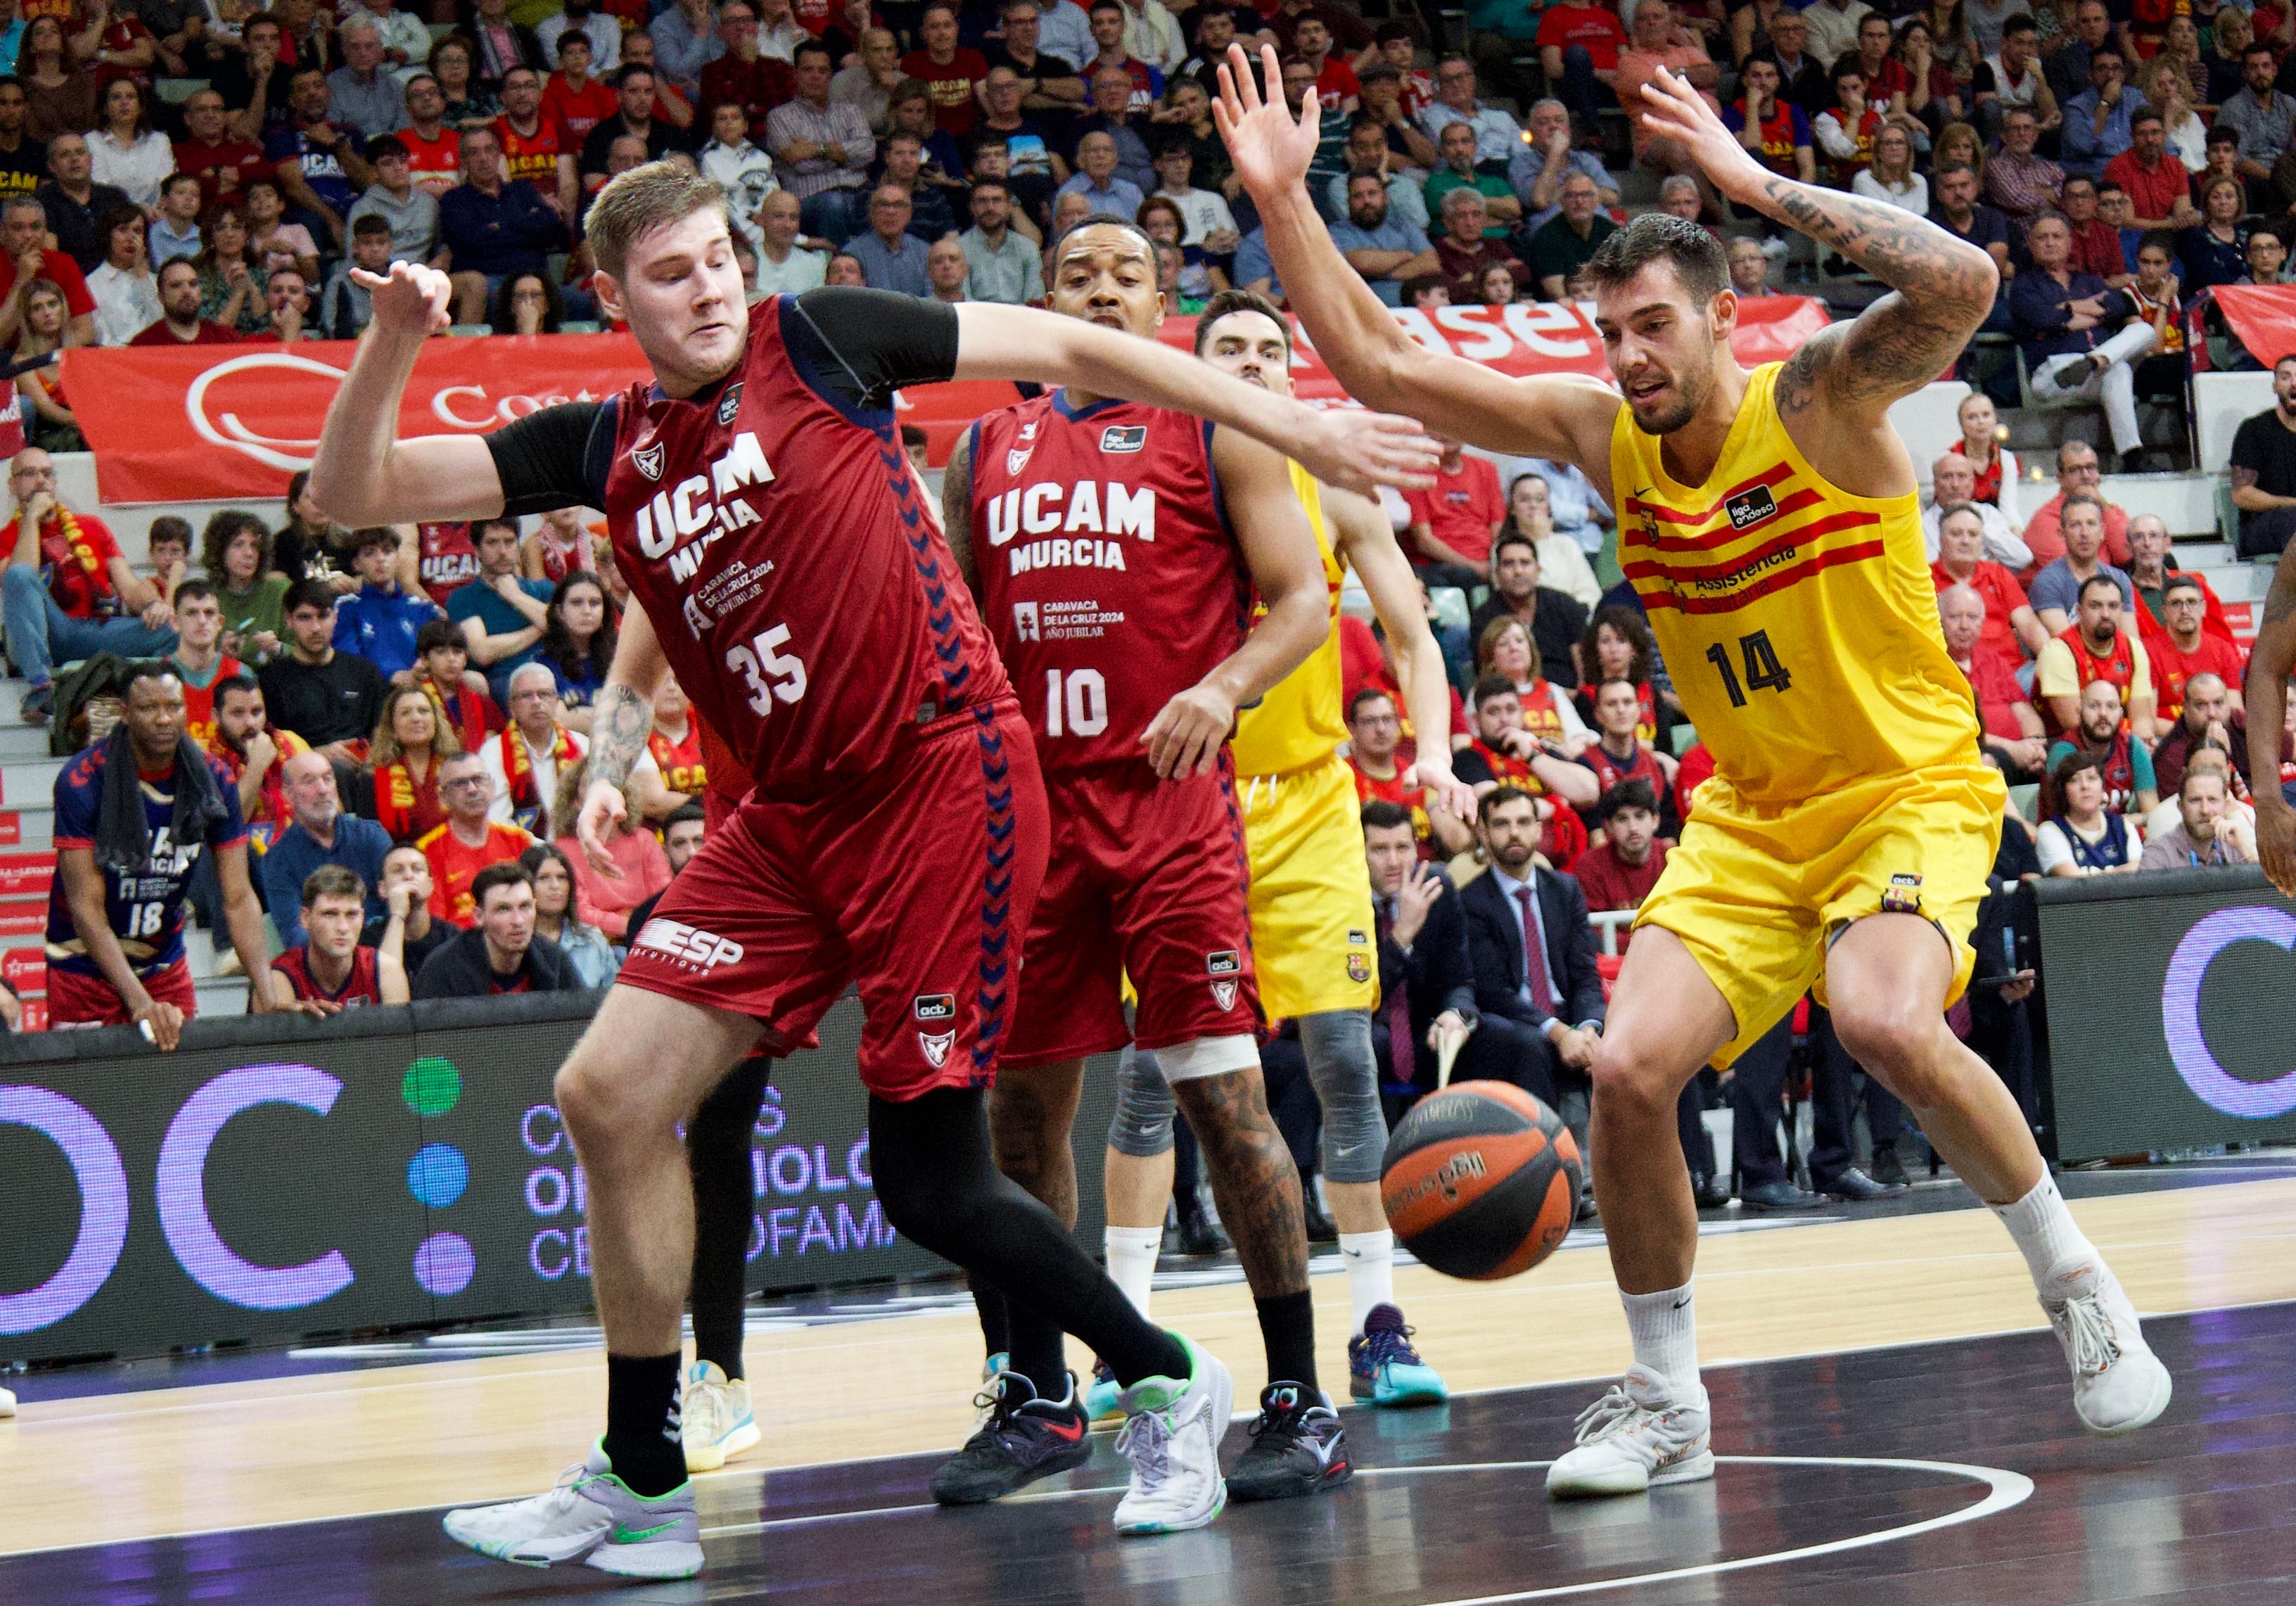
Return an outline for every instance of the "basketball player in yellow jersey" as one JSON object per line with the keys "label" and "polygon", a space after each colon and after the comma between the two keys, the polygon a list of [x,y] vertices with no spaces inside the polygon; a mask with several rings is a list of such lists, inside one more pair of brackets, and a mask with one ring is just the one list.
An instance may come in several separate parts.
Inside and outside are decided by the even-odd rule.
{"label": "basketball player in yellow jersey", "polygon": [[[1292,482],[1316,535],[1327,590],[1330,629],[1318,650],[1239,717],[1231,745],[1250,866],[1250,914],[1258,984],[1267,1019],[1294,1021],[1324,1116],[1323,1167],[1351,1294],[1350,1395],[1384,1405],[1431,1403],[1447,1397],[1442,1380],[1414,1351],[1392,1292],[1393,1242],[1378,1190],[1386,1138],[1370,1023],[1377,992],[1374,919],[1352,774],[1337,751],[1346,739],[1337,619],[1346,569],[1355,569],[1393,645],[1408,709],[1423,728],[1445,729],[1449,705],[1444,659],[1427,625],[1417,584],[1383,512],[1364,498],[1324,487],[1295,462]],[[1172,1091],[1146,1053],[1127,1053],[1120,1069],[1104,1176],[1108,1271],[1145,1314],[1172,1180]],[[1195,325],[1197,356],[1245,382],[1291,395],[1291,329],[1275,304],[1249,291],[1225,291],[1210,299]],[[1229,1485],[1237,1500],[1310,1491],[1329,1472],[1330,1456],[1285,1454],[1271,1487]],[[1414,779],[1464,820],[1473,812],[1473,793],[1450,774],[1448,751],[1438,749],[1416,765]],[[1253,1430],[1264,1449],[1270,1430],[1295,1440],[1316,1430],[1319,1400],[1281,1402],[1303,1422],[1271,1421]],[[1086,1403],[1096,1411],[1115,1405],[1113,1377],[1097,1378]]]}
{"label": "basketball player in yellow jersey", "polygon": [[1605,1495],[1711,1476],[1707,1398],[1697,1372],[1692,1280],[1697,1219],[1672,1131],[1677,1091],[1709,1060],[1726,1064],[1816,985],[1845,1047],[1915,1111],[1931,1143],[2010,1227],[2072,1368],[2076,1413],[2091,1430],[2118,1434],[2148,1424],[2167,1406],[2171,1380],[2140,1335],[2135,1308],[2068,1212],[2012,1096],[1944,1021],[1972,965],[1966,940],[1997,844],[2003,783],[1982,764],[1965,687],[1946,655],[1927,584],[1912,462],[1885,412],[1945,371],[1991,307],[1998,276],[1986,254],[1897,208],[1785,179],[1756,163],[1694,90],[1662,70],[1638,111],[1649,133],[1683,147],[1729,201],[1795,227],[1894,288],[1851,322],[1830,325],[1783,364],[1747,372],[1731,353],[1736,307],[1719,244],[1701,226],[1660,214],[1637,218],[1606,240],[1589,266],[1605,357],[1622,393],[1576,378],[1513,379],[1412,341],[1339,255],[1302,187],[1316,135],[1312,97],[1296,123],[1280,98],[1263,104],[1241,50],[1223,68],[1218,119],[1237,172],[1256,201],[1277,271],[1320,354],[1353,396],[1490,450],[1575,462],[1620,513],[1621,558],[1717,771],[1641,914],[1593,1066],[1592,1169],[1636,1356],[1622,1382],[1581,1417],[1578,1444],[1550,1470],[1555,1495]]}

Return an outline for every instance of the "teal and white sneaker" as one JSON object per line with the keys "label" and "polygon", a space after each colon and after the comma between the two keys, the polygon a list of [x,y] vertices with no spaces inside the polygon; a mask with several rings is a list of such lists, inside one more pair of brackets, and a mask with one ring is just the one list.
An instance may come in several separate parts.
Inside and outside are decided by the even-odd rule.
{"label": "teal and white sneaker", "polygon": [[975,1400],[974,1434],[987,1426],[996,1414],[996,1379],[1010,1368],[1009,1352],[999,1351],[986,1356],[980,1376],[981,1389]]}
{"label": "teal and white sneaker", "polygon": [[1447,1388],[1440,1375],[1425,1364],[1411,1342],[1412,1332],[1405,1323],[1398,1307],[1381,1303],[1367,1315],[1364,1332],[1350,1339],[1349,1348],[1351,1398],[1371,1401],[1382,1407],[1440,1403],[1447,1398]]}
{"label": "teal and white sneaker", "polygon": [[578,1561],[600,1570],[623,1577],[668,1580],[693,1577],[704,1565],[692,1481],[652,1499],[636,1495],[613,1473],[602,1445],[594,1446],[585,1462],[567,1470],[552,1491],[533,1498],[449,1512],[442,1523],[451,1539],[496,1559],[537,1569]]}
{"label": "teal and white sneaker", "polygon": [[1114,1521],[1119,1535],[1132,1536],[1185,1531],[1210,1525],[1226,1505],[1227,1492],[1218,1457],[1218,1446],[1228,1426],[1234,1402],[1234,1379],[1222,1363],[1183,1336],[1174,1334],[1189,1356],[1190,1375],[1185,1379],[1152,1376],[1122,1391],[1128,1420],[1114,1446],[1131,1464],[1128,1489],[1116,1509]]}
{"label": "teal and white sneaker", "polygon": [[757,1445],[760,1438],[745,1380],[729,1380],[714,1363],[697,1360],[686,1372],[681,1401],[681,1435],[685,1463],[689,1472],[719,1470],[726,1460]]}
{"label": "teal and white sneaker", "polygon": [[1096,1429],[1119,1423],[1125,1414],[1120,1389],[1111,1370],[1105,1362],[1095,1358],[1090,1383],[1084,1395],[1084,1405],[1089,1422]]}

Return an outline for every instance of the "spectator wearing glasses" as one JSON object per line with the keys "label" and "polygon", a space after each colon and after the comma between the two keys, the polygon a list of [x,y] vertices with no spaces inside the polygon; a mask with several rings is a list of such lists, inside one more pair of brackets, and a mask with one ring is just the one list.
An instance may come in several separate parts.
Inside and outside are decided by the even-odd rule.
{"label": "spectator wearing glasses", "polygon": [[581,990],[582,983],[566,954],[537,931],[537,905],[533,876],[514,856],[487,866],[472,878],[467,894],[472,912],[468,928],[433,954],[416,978],[413,992],[418,999],[478,997],[537,992]]}
{"label": "spectator wearing glasses", "polygon": [[488,867],[516,861],[537,839],[521,827],[490,817],[496,785],[480,755],[463,752],[439,765],[439,790],[447,807],[447,820],[416,842],[430,863],[433,887],[429,905],[433,918],[461,927],[472,925],[479,905],[474,879]]}
{"label": "spectator wearing glasses", "polygon": [[[2102,553],[2105,563],[2125,569],[2132,559],[2128,535],[2128,516],[2123,508],[2101,500],[2102,467],[2095,448],[2085,441],[2069,439],[2060,446],[2056,458],[2057,493],[2035,510],[2024,530],[2025,542],[2032,553],[2032,562],[2019,573],[2020,580],[2030,587],[2041,569],[2064,555],[2065,545],[2062,532],[2062,510],[2068,496],[2080,494],[2099,498],[2103,512]],[[2296,370],[2292,370],[2292,394],[2296,396]]]}
{"label": "spectator wearing glasses", "polygon": [[1432,800],[1428,789],[1406,787],[1404,777],[1415,756],[1415,742],[1407,747],[1395,699],[1384,690],[1368,686],[1356,692],[1349,701],[1347,718],[1350,737],[1349,758],[1359,802],[1386,804],[1400,809],[1413,827],[1418,855],[1423,859],[1447,858],[1472,849],[1475,844],[1472,827],[1446,810],[1429,807]]}
{"label": "spectator wearing glasses", "polygon": [[500,823],[547,831],[546,810],[555,801],[562,771],[574,765],[586,751],[586,741],[565,724],[555,675],[546,664],[524,664],[509,677],[507,702],[510,725],[479,750],[484,772],[490,779],[490,816]]}

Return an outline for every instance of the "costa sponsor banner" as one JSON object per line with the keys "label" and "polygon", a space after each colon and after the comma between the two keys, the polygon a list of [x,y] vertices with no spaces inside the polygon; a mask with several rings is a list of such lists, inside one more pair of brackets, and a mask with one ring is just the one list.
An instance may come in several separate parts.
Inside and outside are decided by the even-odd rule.
{"label": "costa sponsor banner", "polygon": [[[2230,329],[2250,354],[2260,362],[2270,365],[2281,356],[2296,351],[2296,286],[2222,285],[2210,292]],[[2205,342],[2192,342],[2196,356],[2205,351]]]}
{"label": "costa sponsor banner", "polygon": [[[107,504],[281,497],[291,475],[308,467],[324,419],[357,348],[351,341],[227,347],[76,348],[65,354],[64,381],[96,459],[101,497]],[[604,398],[646,375],[637,343],[626,334],[434,339],[422,350],[401,406],[401,437],[484,433],[562,400]],[[1586,307],[1550,303],[1398,311],[1398,321],[1421,343],[1519,376],[1549,372],[1606,375],[1599,339]],[[1014,387],[997,381],[970,381],[905,390],[897,400],[901,420],[925,428],[931,462],[941,463],[959,433],[982,414],[1016,399]],[[1748,364],[1781,359],[1828,321],[1822,302],[1780,296],[1741,302],[1735,351]],[[1340,384],[1304,341],[1294,356],[1299,394],[1315,403],[1345,402]],[[1160,337],[1185,350],[1191,344],[1195,319],[1176,316],[1164,324]]]}

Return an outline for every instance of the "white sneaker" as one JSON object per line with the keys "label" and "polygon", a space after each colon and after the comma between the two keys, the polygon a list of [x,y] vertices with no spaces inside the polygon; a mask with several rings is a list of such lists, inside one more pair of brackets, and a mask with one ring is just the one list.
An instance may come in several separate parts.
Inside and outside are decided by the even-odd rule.
{"label": "white sneaker", "polygon": [[2110,1436],[2135,1431],[2154,1422],[2167,1407],[2173,1391],[2172,1375],[2144,1340],[2136,1309],[2114,1274],[2093,1254],[2060,1260],[2045,1280],[2039,1298],[2073,1372],[2075,1412],[2092,1432]]}
{"label": "white sneaker", "polygon": [[602,1446],[594,1446],[585,1462],[569,1469],[550,1493],[523,1500],[450,1512],[444,1520],[445,1531],[455,1541],[496,1559],[535,1568],[578,1560],[610,1574],[653,1579],[692,1577],[701,1569],[703,1558],[692,1482],[650,1500],[633,1494],[612,1471]]}
{"label": "white sneaker", "polygon": [[17,1399],[13,1392],[0,1387],[0,1419],[13,1418],[17,1412]]}
{"label": "white sneaker", "polygon": [[1694,1401],[1678,1401],[1669,1381],[1650,1368],[1636,1364],[1621,1381],[1578,1418],[1575,1447],[1552,1464],[1547,1479],[1548,1494],[1556,1498],[1595,1497],[1640,1493],[1657,1486],[1711,1479],[1715,1471],[1710,1440],[1710,1417],[1706,1392],[1701,1388]]}
{"label": "white sneaker", "polygon": [[1224,1508],[1227,1493],[1218,1458],[1218,1446],[1231,1420],[1234,1383],[1224,1364],[1182,1336],[1178,1339],[1191,1360],[1191,1376],[1185,1380],[1160,1377],[1143,1380],[1122,1393],[1128,1420],[1116,1438],[1116,1449],[1132,1463],[1128,1489],[1114,1512],[1117,1532],[1126,1536],[1184,1531],[1210,1525]]}
{"label": "white sneaker", "polygon": [[687,1372],[681,1399],[681,1434],[685,1464],[689,1471],[706,1471],[719,1469],[726,1460],[758,1444],[760,1436],[753,1416],[746,1380],[728,1380],[714,1363],[697,1360]]}

